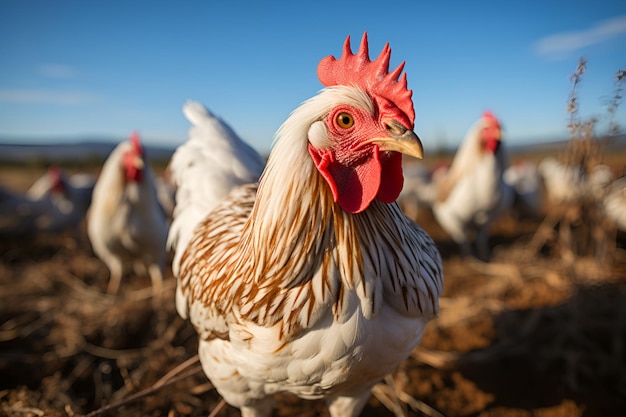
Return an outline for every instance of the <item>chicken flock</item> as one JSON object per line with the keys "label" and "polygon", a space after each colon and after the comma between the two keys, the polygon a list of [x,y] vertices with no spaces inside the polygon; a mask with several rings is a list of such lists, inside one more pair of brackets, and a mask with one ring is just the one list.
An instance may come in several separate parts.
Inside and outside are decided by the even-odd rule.
{"label": "chicken flock", "polygon": [[541,214],[543,189],[552,201],[569,201],[585,190],[602,190],[607,214],[621,230],[626,230],[626,182],[605,177],[600,172],[592,178],[550,159],[536,167],[531,164],[508,165],[502,122],[487,110],[469,130],[450,165],[431,171],[414,161],[403,162],[403,156],[422,158],[422,143],[413,131],[415,114],[403,64],[389,71],[391,49],[387,43],[377,58],[370,61],[366,32],[355,54],[347,37],[340,57],[328,56],[320,61],[316,72],[324,89],[295,109],[278,130],[267,161],[236,134],[233,128],[198,102],[188,100],[182,110],[191,125],[187,141],[176,149],[167,167],[167,178],[156,178],[138,134],[134,133],[111,152],[97,178],[87,175],[69,176],[54,166],[24,194],[0,187],[0,237],[5,239],[71,230],[78,236],[83,220],[93,252],[110,272],[108,292],[117,293],[127,271],[150,277],[155,292],[163,291],[163,276],[169,260],[178,285],[174,297],[178,314],[189,320],[199,335],[198,353],[204,372],[227,403],[240,409],[243,417],[270,417],[275,393],[288,392],[305,399],[325,399],[331,417],[358,416],[370,397],[371,388],[406,359],[419,342],[427,323],[438,314],[443,278],[441,255],[431,237],[413,221],[427,207],[445,232],[458,244],[461,254],[489,261],[489,228],[498,218],[516,208],[531,216]]}

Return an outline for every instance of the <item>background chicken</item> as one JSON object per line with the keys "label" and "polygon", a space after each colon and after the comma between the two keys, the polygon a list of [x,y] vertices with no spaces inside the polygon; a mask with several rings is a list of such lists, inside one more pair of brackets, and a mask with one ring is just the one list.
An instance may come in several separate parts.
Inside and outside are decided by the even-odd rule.
{"label": "background chicken", "polygon": [[609,220],[613,222],[618,231],[626,232],[626,177],[621,177],[617,179],[608,187],[606,195],[603,200],[604,211]]}
{"label": "background chicken", "polygon": [[241,139],[229,125],[198,102],[190,100],[183,106],[183,113],[192,125],[188,140],[175,151],[170,164],[170,176],[176,187],[175,204],[168,242],[168,246],[176,249],[174,253],[173,269],[175,274],[183,251],[177,249],[187,247],[195,227],[218,203],[224,200],[232,189],[239,185],[257,181],[262,172],[265,162],[261,155]]}
{"label": "background chicken", "polygon": [[60,168],[52,165],[23,195],[4,188],[0,193],[0,235],[17,237],[22,236],[32,236],[39,233],[57,233],[71,229],[77,237],[80,226],[89,206],[94,185],[94,178],[86,174],[76,174],[70,177]]}
{"label": "background chicken", "polygon": [[126,264],[133,264],[137,272],[148,273],[157,292],[161,286],[163,269],[166,259],[167,219],[157,200],[154,178],[137,134],[133,134],[129,141],[122,142],[113,150],[105,162],[94,189],[88,220],[88,235],[95,253],[107,266],[110,271],[109,293],[117,292]]}
{"label": "background chicken", "polygon": [[[199,355],[206,374],[227,402],[241,409],[243,417],[270,416],[273,392],[286,391],[307,399],[326,398],[331,417],[357,416],[368,400],[371,387],[402,362],[419,342],[426,323],[437,314],[443,279],[440,256],[428,234],[405,217],[395,202],[403,186],[401,153],[422,157],[421,143],[412,131],[414,115],[411,91],[407,89],[402,65],[388,73],[390,50],[388,44],[374,62],[369,61],[366,34],[357,53],[352,54],[348,37],[340,60],[329,55],[318,65],[318,76],[326,88],[295,110],[278,131],[275,144],[259,184],[241,185],[210,211],[200,205],[205,191],[199,179],[213,175],[214,161],[200,158],[215,151],[210,142],[191,136],[190,141],[197,148],[189,162],[177,151],[171,166],[177,185],[188,192],[188,200],[178,199],[170,238],[175,242],[178,277],[177,305],[180,315],[190,319],[200,336]],[[204,218],[198,226],[184,219],[186,211]],[[229,160],[242,161],[240,153],[235,153]],[[189,242],[178,237],[194,234]]]}
{"label": "background chicken", "polygon": [[441,227],[460,245],[463,256],[473,254],[470,240],[475,233],[476,245],[476,255],[486,261],[489,257],[488,236],[490,224],[512,204],[513,190],[503,182],[503,174],[506,164],[500,122],[489,112],[485,112],[481,118],[471,127],[458,150],[447,173],[438,180],[438,199],[433,206],[433,212]]}
{"label": "background chicken", "polygon": [[69,175],[58,166],[53,166],[29,188],[26,194],[33,199],[39,199],[49,196],[55,213],[45,231],[50,232],[59,232],[71,229],[76,237],[80,236],[80,228],[90,205],[95,182],[95,177],[89,174],[82,173]]}
{"label": "background chicken", "polygon": [[49,223],[54,213],[54,207],[51,199],[49,195],[44,195],[40,198],[33,198],[25,194],[16,192],[8,188],[0,187],[0,237],[7,238],[30,237],[39,231],[39,229]]}
{"label": "background chicken", "polygon": [[168,176],[166,171],[166,175],[156,178],[155,187],[156,187],[157,197],[158,201],[166,215],[167,218],[170,219],[173,213],[175,202],[176,187]]}
{"label": "background chicken", "polygon": [[418,213],[425,208],[430,210],[435,199],[436,195],[436,189],[432,174],[426,165],[415,163],[408,163],[404,165],[404,186],[397,201],[402,210],[408,218],[416,221],[418,218]]}
{"label": "background chicken", "polygon": [[64,182],[63,180],[65,176],[60,167],[53,165],[48,168],[48,170],[36,180],[28,189],[26,193],[31,199],[39,199],[47,195],[54,193],[61,194],[64,190]]}
{"label": "background chicken", "polygon": [[585,192],[586,175],[583,167],[578,165],[567,165],[560,162],[555,157],[549,157],[542,160],[538,167],[539,172],[543,180],[548,200],[554,204],[558,204],[578,201]]}
{"label": "background chicken", "polygon": [[538,218],[542,216],[544,207],[544,202],[542,186],[542,178],[537,167],[534,163],[527,161],[523,161],[510,166],[503,172],[503,178],[506,184],[512,189],[513,195],[512,209],[520,217]]}

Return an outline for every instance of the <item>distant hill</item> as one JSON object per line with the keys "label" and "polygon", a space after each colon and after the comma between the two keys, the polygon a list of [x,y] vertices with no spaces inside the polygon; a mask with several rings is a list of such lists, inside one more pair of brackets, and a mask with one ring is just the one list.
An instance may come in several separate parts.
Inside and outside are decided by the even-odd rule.
{"label": "distant hill", "polygon": [[[0,163],[21,164],[25,163],[48,164],[69,164],[102,163],[118,143],[112,141],[85,141],[61,143],[52,141],[48,144],[33,143],[23,144],[7,143],[0,137]],[[568,139],[546,142],[534,142],[509,144],[508,148],[511,155],[535,152],[549,152],[561,149],[567,144]],[[147,155],[153,163],[166,163],[174,152],[175,147],[145,145]],[[626,149],[626,133],[617,136],[598,139],[603,142],[606,151],[621,150]],[[447,149],[442,153],[452,155],[456,149]]]}
{"label": "distant hill", "polygon": [[[34,144],[4,144],[0,143],[0,163],[30,163],[53,164],[82,163],[89,162],[100,163],[104,161],[117,144],[113,142],[79,142],[74,143]],[[145,150],[148,157],[153,163],[166,162],[170,158],[174,151],[174,147],[168,147],[145,145]]]}
{"label": "distant hill", "polygon": [[[566,148],[570,140],[569,138],[552,140],[530,140],[526,142],[519,140],[513,143],[508,142],[505,137],[506,148],[509,155],[542,154],[560,151]],[[626,134],[622,134],[611,137],[607,136],[596,140],[604,147],[605,152],[622,151],[626,150]],[[449,157],[453,156],[459,146],[453,147],[449,147],[442,149],[436,149],[434,153],[440,156],[445,155]],[[432,151],[429,155],[433,155]]]}

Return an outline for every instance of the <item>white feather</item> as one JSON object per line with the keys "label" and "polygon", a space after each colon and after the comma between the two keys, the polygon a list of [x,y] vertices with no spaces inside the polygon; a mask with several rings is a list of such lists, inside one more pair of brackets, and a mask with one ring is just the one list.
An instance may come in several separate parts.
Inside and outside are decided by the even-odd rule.
{"label": "white feather", "polygon": [[192,125],[189,131],[189,138],[184,144],[178,147],[171,160],[170,167],[174,183],[177,188],[172,222],[168,239],[168,246],[174,249],[173,269],[176,276],[181,256],[187,246],[195,228],[230,192],[236,186],[257,181],[262,172],[265,163],[261,155],[241,139],[227,123],[213,114],[200,103],[189,100],[183,107],[183,112]]}

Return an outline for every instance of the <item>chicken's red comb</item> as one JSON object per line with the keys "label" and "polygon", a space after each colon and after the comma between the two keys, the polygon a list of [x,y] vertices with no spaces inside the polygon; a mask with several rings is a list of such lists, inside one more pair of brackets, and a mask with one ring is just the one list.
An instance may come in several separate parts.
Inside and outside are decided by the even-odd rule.
{"label": "chicken's red comb", "polygon": [[51,165],[48,169],[48,175],[51,185],[52,190],[59,192],[63,192],[64,186],[62,179],[62,171],[60,167],[55,165]]}
{"label": "chicken's red comb", "polygon": [[130,141],[134,151],[137,155],[142,155],[143,153],[143,148],[140,140],[139,135],[136,131],[131,134]]}
{"label": "chicken's red comb", "polygon": [[350,45],[350,36],[347,37],[344,44],[342,56],[338,59],[331,55],[322,59],[318,65],[317,73],[320,81],[324,86],[343,85],[355,85],[374,95],[379,95],[394,103],[409,118],[412,126],[415,116],[412,99],[412,91],[407,88],[406,73],[402,73],[406,62],[402,62],[394,71],[389,72],[389,63],[391,51],[388,42],[384,47],[379,56],[372,62],[369,58],[367,32],[365,31],[358,52],[353,54]]}
{"label": "chicken's red comb", "polygon": [[50,165],[48,168],[48,175],[54,179],[55,180],[56,180],[61,177],[61,170],[59,166],[54,165]]}
{"label": "chicken's red comb", "polygon": [[60,167],[55,165],[51,165],[48,169],[48,176],[55,188],[56,187],[61,183],[61,171]]}
{"label": "chicken's red comb", "polygon": [[483,113],[483,118],[487,121],[489,125],[499,126],[499,122],[498,120],[491,111],[488,110]]}

